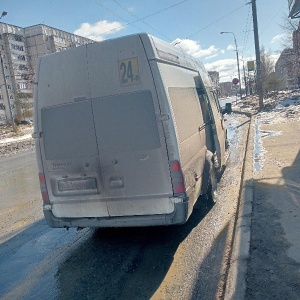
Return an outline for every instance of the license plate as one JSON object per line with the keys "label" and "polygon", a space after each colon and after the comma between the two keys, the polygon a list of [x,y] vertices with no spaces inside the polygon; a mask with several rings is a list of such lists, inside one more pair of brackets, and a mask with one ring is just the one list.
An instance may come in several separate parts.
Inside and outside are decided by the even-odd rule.
{"label": "license plate", "polygon": [[87,190],[96,189],[97,187],[97,182],[95,178],[86,178],[84,179],[74,179],[62,180],[58,182],[58,190],[61,192],[67,191],[82,190]]}

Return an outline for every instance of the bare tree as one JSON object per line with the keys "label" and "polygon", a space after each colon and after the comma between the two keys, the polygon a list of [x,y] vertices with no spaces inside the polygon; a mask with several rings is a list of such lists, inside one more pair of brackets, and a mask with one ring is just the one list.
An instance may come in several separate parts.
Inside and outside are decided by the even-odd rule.
{"label": "bare tree", "polygon": [[261,75],[263,90],[264,92],[266,89],[266,88],[269,76],[274,70],[274,64],[270,57],[270,53],[268,53],[266,52],[264,47],[262,47],[260,51],[261,67]]}
{"label": "bare tree", "polygon": [[280,26],[283,30],[286,35],[285,39],[284,37],[281,43],[283,48],[284,49],[289,48],[293,48],[293,32],[297,30],[298,29],[299,21],[298,19],[292,19],[287,16],[289,15],[284,14],[282,23]]}
{"label": "bare tree", "polygon": [[278,77],[274,71],[274,62],[271,57],[271,53],[265,51],[264,47],[262,47],[260,52],[261,64],[261,74],[263,90],[264,92],[268,92],[272,90],[276,90],[281,89],[284,87],[283,81]]}
{"label": "bare tree", "polygon": [[269,75],[268,79],[265,86],[265,91],[268,92],[272,91],[279,90],[283,89],[285,87],[284,83],[281,78],[279,78],[278,74],[274,73],[276,72],[271,72]]}

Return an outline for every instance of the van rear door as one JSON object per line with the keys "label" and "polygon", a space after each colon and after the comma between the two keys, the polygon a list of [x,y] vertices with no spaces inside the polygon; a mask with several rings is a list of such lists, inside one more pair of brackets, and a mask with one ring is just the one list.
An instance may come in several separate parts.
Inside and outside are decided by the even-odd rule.
{"label": "van rear door", "polygon": [[[134,36],[87,45],[86,57],[90,96],[88,100],[83,100],[90,103],[92,112],[93,126],[92,133],[95,137],[99,165],[96,169],[101,186],[99,193],[99,203],[105,202],[108,216],[124,216],[162,214],[173,213],[174,207],[169,198],[173,196],[167,152],[160,114],[160,110],[152,75],[142,42],[139,36]],[[97,204],[90,205],[90,215],[97,216]],[[80,126],[86,126],[85,122]]]}
{"label": "van rear door", "polygon": [[101,170],[104,186],[102,193],[108,201],[107,205],[110,216],[131,215],[140,215],[146,213],[142,209],[142,205],[135,205],[135,201],[145,201],[157,198],[157,204],[147,208],[147,214],[154,214],[159,213],[159,206],[165,205],[161,202],[159,205],[159,198],[164,197],[169,197],[172,192],[171,187],[169,169],[167,162],[167,158],[161,148],[166,146],[161,144],[161,141],[157,124],[157,120],[154,108],[152,94],[149,90],[135,92],[93,99],[92,103]]}
{"label": "van rear door", "polygon": [[[93,44],[54,56],[50,59],[45,58],[49,64],[40,66],[41,80],[40,98],[41,112],[41,150],[45,162],[44,166],[52,211],[55,217],[64,218],[99,217],[168,214],[174,212],[174,204],[170,199],[173,195],[167,151],[160,114],[160,109],[152,75],[142,42],[139,36],[134,36]],[[49,65],[60,71],[60,80],[47,76]],[[77,86],[82,85],[77,79],[77,75],[83,77],[85,88],[78,90]],[[81,70],[72,71],[79,63]]]}

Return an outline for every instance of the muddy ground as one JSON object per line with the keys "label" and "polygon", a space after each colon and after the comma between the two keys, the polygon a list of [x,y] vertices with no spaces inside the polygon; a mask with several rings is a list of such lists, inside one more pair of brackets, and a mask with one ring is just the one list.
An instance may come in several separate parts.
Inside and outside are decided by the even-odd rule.
{"label": "muddy ground", "polygon": [[34,141],[31,136],[33,132],[33,126],[29,125],[21,125],[15,127],[15,132],[10,129],[6,129],[4,128],[0,129],[0,157],[8,157],[20,153],[32,150],[34,149]]}

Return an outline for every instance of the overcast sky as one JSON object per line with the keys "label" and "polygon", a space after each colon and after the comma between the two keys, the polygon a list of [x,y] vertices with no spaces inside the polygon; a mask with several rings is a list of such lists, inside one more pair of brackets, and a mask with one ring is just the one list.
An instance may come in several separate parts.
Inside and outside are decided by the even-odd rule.
{"label": "overcast sky", "polygon": [[[238,47],[241,69],[244,61],[255,59],[255,54],[251,5],[248,4],[250,0],[161,0],[143,1],[137,0],[13,0],[3,0],[0,9],[9,13],[0,21],[19,26],[24,27],[42,23],[63,30],[94,39],[98,41],[139,32],[146,32],[170,43],[178,43],[183,49],[203,62],[208,70],[215,70],[220,72],[220,81],[230,81],[237,76],[237,68],[234,38],[232,34],[220,34],[221,31],[234,32]],[[285,32],[280,26],[288,14],[288,0],[257,0],[257,6],[260,46],[264,46],[266,50],[271,52],[275,61],[282,48],[282,40],[285,36]]]}

